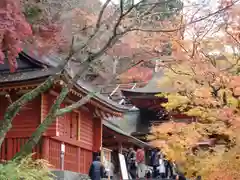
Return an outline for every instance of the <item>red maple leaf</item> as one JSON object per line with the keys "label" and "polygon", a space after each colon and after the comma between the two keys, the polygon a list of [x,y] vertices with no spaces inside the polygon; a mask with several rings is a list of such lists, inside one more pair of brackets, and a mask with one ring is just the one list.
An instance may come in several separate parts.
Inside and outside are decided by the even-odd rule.
{"label": "red maple leaf", "polygon": [[20,4],[19,0],[1,0],[0,3],[0,63],[4,63],[5,53],[7,56],[11,72],[15,71],[17,67],[17,63],[16,58],[21,50],[21,44],[27,36],[31,35],[32,33],[31,27],[27,21],[26,20],[21,10]]}

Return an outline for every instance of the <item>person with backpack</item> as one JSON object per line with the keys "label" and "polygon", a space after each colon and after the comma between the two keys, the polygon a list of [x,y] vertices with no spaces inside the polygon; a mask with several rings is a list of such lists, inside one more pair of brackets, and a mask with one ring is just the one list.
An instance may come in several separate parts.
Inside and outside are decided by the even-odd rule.
{"label": "person with backpack", "polygon": [[102,163],[101,164],[101,159],[99,155],[98,157],[97,155],[96,160],[93,161],[90,167],[89,172],[89,176],[91,180],[102,180],[100,179],[105,177],[105,169]]}

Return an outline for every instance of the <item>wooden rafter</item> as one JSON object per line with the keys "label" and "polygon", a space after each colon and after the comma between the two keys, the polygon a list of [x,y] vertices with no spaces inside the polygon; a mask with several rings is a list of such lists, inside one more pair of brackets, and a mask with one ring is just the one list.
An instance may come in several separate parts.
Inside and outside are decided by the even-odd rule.
{"label": "wooden rafter", "polygon": [[[19,83],[14,83],[10,85],[10,84],[6,86],[0,87],[0,91],[9,92],[12,90],[18,91],[16,90],[21,90],[25,92],[29,91],[37,87],[41,82],[39,79],[28,84],[23,84],[23,82]],[[92,98],[89,102],[89,104],[94,105],[92,106],[96,107],[101,110],[114,116],[121,117],[122,117],[122,113],[116,112],[115,111],[108,108],[102,103],[101,102],[97,102],[97,100],[93,99]],[[69,91],[73,95],[81,98],[87,94],[84,93],[79,91],[79,90],[75,88]],[[61,83],[59,82],[62,80],[58,80],[54,81],[54,87],[56,87],[60,86]]]}

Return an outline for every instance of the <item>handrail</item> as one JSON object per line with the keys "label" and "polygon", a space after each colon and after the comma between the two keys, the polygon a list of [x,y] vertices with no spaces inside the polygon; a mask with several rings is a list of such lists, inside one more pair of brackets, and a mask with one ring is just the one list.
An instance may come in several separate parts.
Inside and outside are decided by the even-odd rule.
{"label": "handrail", "polygon": [[109,96],[110,97],[117,91],[120,86],[120,83],[111,93]]}

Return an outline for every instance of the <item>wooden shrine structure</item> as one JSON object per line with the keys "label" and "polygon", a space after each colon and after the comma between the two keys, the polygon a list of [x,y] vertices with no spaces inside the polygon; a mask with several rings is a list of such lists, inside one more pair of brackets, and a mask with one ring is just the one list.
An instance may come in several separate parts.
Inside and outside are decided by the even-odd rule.
{"label": "wooden shrine structure", "polygon": [[158,83],[164,75],[162,71],[157,71],[154,75],[152,79],[148,82],[148,84],[141,88],[129,89],[122,90],[122,94],[126,99],[126,101],[128,101],[134,106],[138,108],[140,112],[140,116],[139,121],[138,121],[136,126],[137,126],[136,132],[132,132],[131,136],[132,135],[144,141],[146,141],[146,135],[150,133],[150,129],[152,125],[156,125],[167,121],[171,118],[170,117],[175,119],[178,120],[186,120],[190,118],[188,116],[178,113],[170,113],[170,114],[160,105],[168,101],[166,98],[157,97],[156,95],[160,93],[169,93],[173,91],[173,88],[172,88],[168,86],[164,87],[160,87],[159,88]]}
{"label": "wooden shrine structure", "polygon": [[[123,154],[124,155],[130,147],[134,147],[136,149],[141,147],[145,149],[145,154],[149,150],[151,146],[145,142],[142,141],[133,136],[122,129],[118,125],[114,123],[114,120],[111,121],[106,119],[103,122],[103,139],[102,143],[104,148],[106,148],[104,152],[105,156],[105,160],[109,162],[110,162],[111,160],[114,165],[114,172],[115,176],[121,174],[121,169],[120,165],[121,163],[119,158],[119,154]],[[105,167],[108,168],[107,164]],[[144,161],[147,162],[149,161]]]}
{"label": "wooden shrine structure", "polygon": [[[108,131],[103,126],[103,119],[110,118],[120,117],[129,109],[112,101],[101,95],[96,95],[85,105],[77,109],[58,118],[43,135],[41,141],[33,151],[36,152],[35,158],[44,158],[57,169],[62,169],[87,174],[93,158],[93,154],[99,152],[102,146],[102,134]],[[56,67],[48,63],[43,59],[40,60],[29,56],[25,53],[20,53],[18,60],[18,70],[14,73],[10,73],[8,63],[0,64],[0,120],[1,120],[8,105],[25,93],[36,87],[47,78],[56,72]],[[14,118],[12,129],[8,132],[1,148],[0,159],[5,160],[9,160],[19,151],[21,146],[25,143],[37,127],[45,118],[54,100],[59,93],[62,85],[59,81],[55,81],[53,86],[50,90],[36,98],[23,107],[18,115]],[[63,107],[79,100],[93,90],[80,82],[77,82],[62,105]],[[62,145],[65,150],[63,168],[60,155]],[[66,81],[63,76],[62,81]]]}

